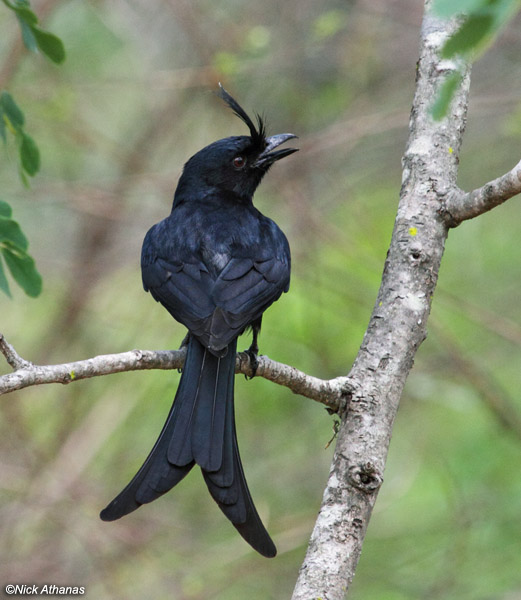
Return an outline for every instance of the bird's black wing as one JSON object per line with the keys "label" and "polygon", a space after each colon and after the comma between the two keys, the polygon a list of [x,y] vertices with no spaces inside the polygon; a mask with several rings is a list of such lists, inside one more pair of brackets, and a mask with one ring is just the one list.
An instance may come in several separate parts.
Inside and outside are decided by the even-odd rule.
{"label": "bird's black wing", "polygon": [[224,268],[214,286],[212,296],[215,303],[218,308],[212,317],[212,326],[211,330],[212,342],[217,346],[225,344],[230,337],[239,335],[247,327],[259,319],[264,311],[289,288],[289,262],[277,257],[265,257],[259,260],[248,258],[233,258]]}
{"label": "bird's black wing", "polygon": [[166,260],[159,257],[148,263],[142,263],[142,277],[145,290],[150,292],[156,301],[160,302],[172,315],[175,319],[182,323],[198,338],[203,339],[207,322],[215,310],[216,306],[212,298],[212,292],[215,282],[203,262],[194,259],[190,261],[174,260]]}
{"label": "bird's black wing", "polygon": [[289,287],[290,262],[283,257],[264,257],[258,260],[247,258],[231,258],[215,280],[203,262],[174,262],[157,258],[153,263],[143,266],[143,280],[145,287],[176,319],[184,324],[205,346],[218,353],[249,326],[259,318],[267,307],[280,297]]}

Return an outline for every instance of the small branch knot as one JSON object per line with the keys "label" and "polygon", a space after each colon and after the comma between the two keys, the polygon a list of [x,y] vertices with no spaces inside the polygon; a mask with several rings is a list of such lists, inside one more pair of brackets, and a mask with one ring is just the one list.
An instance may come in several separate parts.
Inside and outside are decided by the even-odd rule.
{"label": "small branch knot", "polygon": [[353,486],[367,494],[371,494],[379,489],[383,482],[383,478],[375,465],[369,461],[365,463],[351,466],[348,471],[348,479]]}

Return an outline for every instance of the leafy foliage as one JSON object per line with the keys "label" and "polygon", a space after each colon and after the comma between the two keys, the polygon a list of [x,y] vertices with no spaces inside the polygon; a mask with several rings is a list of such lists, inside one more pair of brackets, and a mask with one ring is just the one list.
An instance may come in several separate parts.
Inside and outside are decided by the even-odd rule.
{"label": "leafy foliage", "polygon": [[[42,285],[41,277],[36,269],[34,260],[27,252],[28,242],[18,223],[11,219],[11,207],[5,201],[0,201],[0,248],[1,254],[14,279],[29,296],[35,297],[40,294]],[[38,148],[31,136],[24,130],[25,118],[22,111],[8,92],[4,91],[0,95],[0,135],[6,143],[6,129],[14,135],[17,144],[20,163],[20,174],[23,181],[27,184],[27,175],[34,176],[40,168],[40,156]],[[1,261],[0,264],[0,289],[10,296],[9,287]]]}
{"label": "leafy foliage", "polygon": [[[460,57],[469,60],[476,60],[491,44],[511,17],[518,11],[521,5],[521,0],[462,0],[458,2],[451,0],[435,0],[434,5],[434,11],[437,15],[447,19],[461,17],[461,24],[457,30],[446,42],[442,50],[442,57],[448,59]],[[462,78],[462,70],[456,69],[443,84],[433,105],[432,112],[433,117],[438,120],[446,116],[455,91]]]}
{"label": "leafy foliage", "polygon": [[27,175],[33,176],[40,170],[40,154],[34,139],[24,130],[25,118],[23,113],[9,92],[3,91],[0,95],[0,120],[2,123],[0,130],[0,135],[6,143],[6,129],[10,131],[15,138],[18,147],[20,164],[20,174],[23,181],[27,184]]}
{"label": "leafy foliage", "polygon": [[[28,243],[17,222],[11,219],[11,209],[5,201],[0,202],[0,249],[6,264],[15,280],[29,296],[37,296],[41,293],[42,282],[41,277],[35,267],[34,259],[27,253]],[[20,177],[24,185],[28,186],[28,176],[33,178],[40,169],[40,153],[36,142],[25,130],[25,115],[9,92],[3,91],[0,95],[0,137],[6,144],[8,130],[13,135],[18,149]],[[56,64],[61,64],[65,59],[65,51],[63,43],[57,36],[39,27],[37,15],[32,11],[28,0],[2,0],[5,5],[14,12],[20,25],[23,42],[27,49],[34,52],[39,51]],[[0,261],[0,289],[10,296],[8,283]]]}
{"label": "leafy foliage", "polygon": [[[20,285],[27,295],[35,297],[40,294],[42,287],[42,279],[35,266],[33,258],[27,253],[28,245],[28,241],[17,222],[12,219],[12,208],[5,202],[0,200],[0,252],[13,278]],[[0,288],[8,295],[10,295],[10,290],[2,262],[0,260]]]}
{"label": "leafy foliage", "polygon": [[35,52],[39,49],[44,55],[57,64],[61,64],[65,59],[65,51],[63,43],[60,38],[53,34],[42,29],[38,25],[38,17],[30,8],[29,0],[16,0],[13,2],[10,0],[2,0],[4,4],[16,14],[20,25],[24,45],[31,51]]}

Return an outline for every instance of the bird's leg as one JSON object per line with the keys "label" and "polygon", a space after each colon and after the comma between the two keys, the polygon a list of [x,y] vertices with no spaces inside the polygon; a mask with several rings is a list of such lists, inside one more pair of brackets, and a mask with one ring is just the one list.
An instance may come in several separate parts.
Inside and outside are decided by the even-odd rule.
{"label": "bird's leg", "polygon": [[252,372],[251,376],[244,376],[248,379],[252,379],[256,374],[259,365],[258,360],[259,347],[258,344],[258,335],[260,331],[261,323],[261,319],[252,324],[252,341],[250,347],[244,352],[249,356],[250,362],[251,372]]}

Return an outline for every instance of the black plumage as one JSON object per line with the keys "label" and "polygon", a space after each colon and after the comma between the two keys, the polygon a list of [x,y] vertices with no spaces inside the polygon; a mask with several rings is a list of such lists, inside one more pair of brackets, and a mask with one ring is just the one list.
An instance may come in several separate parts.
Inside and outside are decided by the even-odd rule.
{"label": "black plumage", "polygon": [[279,145],[296,136],[285,134],[267,137],[262,119],[258,115],[256,125],[234,99],[221,86],[219,94],[249,128],[250,135],[225,138],[202,149],[186,163],[175,193],[171,214],[148,231],[143,244],[141,264],[144,288],[188,329],[186,361],[173,405],[157,441],[144,464],[129,484],[101,513],[101,519],[109,521],[117,519],[166,493],[198,463],[212,497],[247,542],[264,556],[275,556],[276,549],[257,513],[247,486],[238,449],[234,416],[234,378],[237,337],[251,326],[253,333],[253,342],[250,351],[254,363],[263,312],[288,289],[290,277],[290,251],[286,237],[274,222],[260,213],[253,205],[252,197],[262,178],[275,161],[296,151],[292,148],[279,149]]}

